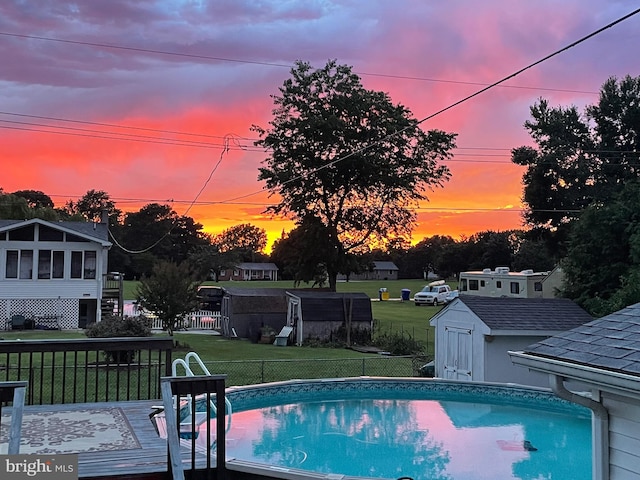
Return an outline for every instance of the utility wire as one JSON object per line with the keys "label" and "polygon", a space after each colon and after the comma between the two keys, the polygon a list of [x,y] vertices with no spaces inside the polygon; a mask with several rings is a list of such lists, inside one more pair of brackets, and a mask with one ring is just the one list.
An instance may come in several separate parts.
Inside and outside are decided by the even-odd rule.
{"label": "utility wire", "polygon": [[[425,122],[493,88],[517,76],[525,71],[546,61],[578,45],[612,27],[633,16],[640,13],[640,9],[636,9],[630,13],[621,17],[599,29],[544,57],[489,85],[417,121],[416,126]],[[392,138],[409,130],[413,130],[415,126],[411,126],[402,129],[374,142],[369,145],[365,146],[302,175],[300,175],[282,183],[282,185],[296,181],[304,177],[328,168],[353,156],[361,153],[385,142]],[[233,201],[245,198],[263,192],[265,188],[258,191],[234,197],[228,200]]]}
{"label": "utility wire", "polygon": [[[227,135],[223,136],[204,134],[200,134],[191,132],[167,130],[149,128],[126,125],[77,120],[65,118],[45,116],[25,114],[4,111],[0,111],[0,115],[16,116],[20,117],[44,120],[49,120],[88,125],[101,126],[126,129],[131,130],[136,130],[168,134],[202,137],[207,138],[225,139]],[[236,136],[239,139],[255,142],[256,138],[249,138],[236,135]]]}
{"label": "utility wire", "polygon": [[[283,68],[291,68],[291,64],[235,59],[231,58],[160,50],[111,44],[72,40],[32,35],[20,34],[9,32],[0,32],[1,36],[21,38],[86,46],[121,50],[170,56],[244,64],[265,66]],[[420,81],[438,83],[442,83],[477,86],[488,84],[477,82],[470,82],[401,75],[366,72],[356,72],[357,75],[387,78]],[[597,94],[600,92],[565,89],[557,89],[540,87],[501,85],[504,88],[524,89],[585,94]]]}
{"label": "utility wire", "polygon": [[[208,184],[221,163],[225,154],[228,153],[228,147],[230,142],[234,137],[230,135],[225,138],[225,144],[216,163],[211,170],[208,177],[199,191],[186,210],[182,215],[182,217],[186,216],[198,199]],[[127,249],[119,243],[109,228],[108,233],[114,244],[125,252],[131,254],[141,254],[151,250],[171,234],[172,230],[177,226],[178,218],[175,218],[167,232],[151,245],[141,250],[133,250]]]}

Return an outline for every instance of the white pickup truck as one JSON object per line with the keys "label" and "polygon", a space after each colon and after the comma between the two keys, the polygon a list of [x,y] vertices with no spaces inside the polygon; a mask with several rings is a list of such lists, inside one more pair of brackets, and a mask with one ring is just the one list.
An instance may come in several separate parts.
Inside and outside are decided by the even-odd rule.
{"label": "white pickup truck", "polygon": [[444,280],[431,282],[427,285],[419,292],[414,295],[414,302],[416,306],[425,305],[431,305],[436,306],[439,304],[444,304],[449,301],[449,297],[452,291],[449,285],[445,284]]}

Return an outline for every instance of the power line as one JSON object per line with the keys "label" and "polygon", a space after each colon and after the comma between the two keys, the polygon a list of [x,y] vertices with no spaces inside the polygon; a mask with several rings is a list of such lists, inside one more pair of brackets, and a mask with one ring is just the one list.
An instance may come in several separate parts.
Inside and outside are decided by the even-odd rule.
{"label": "power line", "polygon": [[[0,115],[16,116],[20,117],[44,120],[48,120],[89,125],[101,126],[126,129],[131,130],[136,130],[167,134],[202,137],[207,138],[225,139],[227,135],[217,135],[203,134],[190,132],[169,130],[156,129],[129,125],[114,124],[79,120],[57,117],[25,114],[12,112],[0,111]],[[237,138],[250,141],[254,141],[258,139],[245,137],[236,135]]]}
{"label": "power line", "polygon": [[[199,191],[186,210],[182,215],[182,217],[186,216],[197,201],[213,176],[213,175],[223,160],[224,154],[228,152],[228,145],[233,136],[228,136],[225,140],[224,148],[221,152],[218,160],[214,165],[210,172],[208,177]],[[127,253],[132,254],[141,254],[149,251],[159,244],[164,238],[168,237],[176,226],[178,219],[176,218],[172,223],[168,231],[164,234],[155,242],[146,248],[136,251],[127,249],[119,243],[115,237],[108,228],[108,232],[115,245]]]}
{"label": "power line", "polygon": [[[233,63],[285,68],[290,68],[293,65],[270,62],[236,59],[232,58],[161,50],[145,48],[93,42],[72,40],[32,35],[20,34],[9,32],[0,32],[2,36],[37,40],[77,45],[121,50],[160,55],[208,60]],[[441,83],[476,86],[487,85],[486,83],[438,79],[414,76],[365,72],[356,72],[357,75],[387,78],[420,81],[436,83]],[[538,87],[505,85],[501,85],[502,88],[526,89],[531,90],[561,92],[561,93],[598,94],[599,92],[568,89],[561,89]]]}
{"label": "power line", "polygon": [[[100,134],[101,132],[95,134],[48,130],[37,128],[15,127],[4,125],[0,125],[0,129],[5,129],[32,132],[45,133],[69,136],[112,140],[131,141],[141,143],[158,144],[167,145],[217,149],[223,146],[222,144],[214,144],[210,143],[167,139],[154,139],[153,137],[141,138],[133,138],[141,136],[130,134],[115,134],[111,135],[109,131],[104,134]],[[238,144],[231,150],[263,151],[262,149],[251,146],[242,146]],[[82,130],[69,127],[64,127],[46,126],[52,128],[56,128],[76,130]],[[10,122],[13,123],[21,123],[19,122]]]}
{"label": "power line", "polygon": [[[491,89],[548,60],[578,45],[612,27],[633,16],[640,13],[640,9],[637,9],[632,12],[579,39],[564,47],[540,59],[493,83],[433,113],[417,121],[416,126],[421,124],[461,104],[470,100]],[[312,170],[304,175],[300,175],[282,183],[283,184],[294,182],[303,177],[328,168],[357,154],[361,153],[394,137],[415,128],[411,126],[402,129],[359,149],[353,151],[320,167]],[[242,199],[263,192],[264,188],[259,191],[231,198],[231,201]]]}

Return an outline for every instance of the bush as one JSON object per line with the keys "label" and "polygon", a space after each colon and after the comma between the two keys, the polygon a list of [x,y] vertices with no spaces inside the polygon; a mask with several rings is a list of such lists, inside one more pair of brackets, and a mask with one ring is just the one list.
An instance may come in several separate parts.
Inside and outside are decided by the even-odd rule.
{"label": "bush", "polygon": [[[136,337],[149,337],[152,333],[150,320],[143,316],[135,317],[123,316],[105,315],[100,322],[93,323],[85,331],[86,336],[92,338]],[[134,350],[119,350],[104,352],[109,362],[120,363],[130,363],[134,361],[138,352]]]}
{"label": "bush", "polygon": [[408,333],[388,332],[377,335],[374,341],[374,345],[383,350],[389,352],[393,355],[422,355],[424,352],[424,345],[423,343],[412,338]]}

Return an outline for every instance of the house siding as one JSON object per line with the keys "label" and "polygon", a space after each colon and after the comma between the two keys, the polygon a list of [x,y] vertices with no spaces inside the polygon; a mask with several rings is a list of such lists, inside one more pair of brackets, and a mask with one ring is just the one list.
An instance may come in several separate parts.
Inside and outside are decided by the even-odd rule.
{"label": "house siding", "polygon": [[521,350],[532,343],[548,338],[548,336],[499,336],[494,338],[491,342],[484,341],[485,357],[485,374],[482,381],[493,382],[514,383],[518,384],[548,388],[549,384],[548,376],[539,372],[529,371],[512,363],[507,351],[514,351]]}
{"label": "house siding", "polygon": [[[7,328],[10,318],[16,314],[23,314],[34,319],[55,316],[61,328],[78,328],[80,321],[80,303],[91,302],[89,317],[92,321],[100,319],[100,301],[102,297],[102,279],[107,270],[108,252],[111,245],[107,240],[107,228],[105,224],[100,224],[65,222],[55,223],[37,219],[20,222],[0,221],[0,227],[4,231],[0,245],[0,328]],[[30,278],[7,278],[7,267],[8,251],[24,251],[33,250]],[[62,271],[62,278],[38,278],[39,268],[39,257],[43,251],[63,252]],[[72,252],[83,252],[83,259],[87,252],[95,252],[95,267],[90,266],[95,278],[72,278]],[[4,232],[25,227],[32,228],[32,239],[11,240]],[[39,240],[43,228],[50,232],[54,230],[61,232],[59,240]],[[81,266],[82,271],[86,268],[86,264]],[[51,264],[49,272],[53,270]]]}
{"label": "house siding", "polygon": [[612,393],[602,392],[602,403],[609,412],[609,434],[610,480],[640,480],[640,399],[633,399],[616,395]]}

